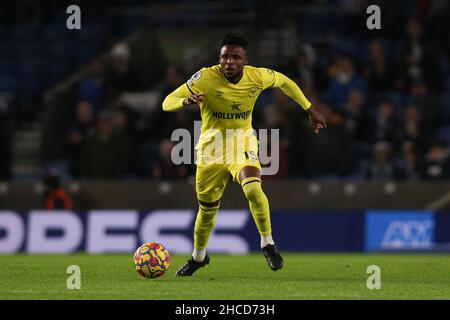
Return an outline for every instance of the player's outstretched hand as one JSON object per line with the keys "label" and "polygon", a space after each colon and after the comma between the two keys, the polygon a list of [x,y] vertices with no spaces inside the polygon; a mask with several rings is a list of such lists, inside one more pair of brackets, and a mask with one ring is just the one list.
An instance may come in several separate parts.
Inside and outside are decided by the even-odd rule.
{"label": "player's outstretched hand", "polygon": [[309,115],[309,118],[314,129],[316,134],[318,134],[319,133],[321,129],[323,129],[327,127],[326,120],[325,116],[315,107],[311,106],[307,111]]}
{"label": "player's outstretched hand", "polygon": [[183,106],[198,104],[199,102],[203,101],[204,94],[202,93],[197,93],[199,94],[195,94],[189,97],[184,99],[183,102]]}

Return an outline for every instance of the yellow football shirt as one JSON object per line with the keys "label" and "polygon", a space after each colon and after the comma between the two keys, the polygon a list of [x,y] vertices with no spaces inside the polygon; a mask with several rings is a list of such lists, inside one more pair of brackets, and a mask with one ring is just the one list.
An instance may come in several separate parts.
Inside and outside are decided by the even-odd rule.
{"label": "yellow football shirt", "polygon": [[[182,100],[196,93],[204,93],[204,100],[199,104],[202,122],[200,139],[196,147],[197,150],[204,150],[210,142],[215,141],[216,134],[221,134],[223,138],[223,146],[226,147],[227,128],[229,133],[233,129],[237,132],[253,132],[252,123],[252,112],[256,101],[263,90],[270,88],[279,88],[307,111],[311,105],[298,86],[290,79],[284,75],[271,69],[248,66],[244,66],[243,76],[239,82],[235,84],[228,81],[222,72],[219,65],[203,68],[192,76],[188,81],[166,97],[162,107],[166,111],[176,111],[182,109]],[[231,150],[224,150],[225,154]]]}

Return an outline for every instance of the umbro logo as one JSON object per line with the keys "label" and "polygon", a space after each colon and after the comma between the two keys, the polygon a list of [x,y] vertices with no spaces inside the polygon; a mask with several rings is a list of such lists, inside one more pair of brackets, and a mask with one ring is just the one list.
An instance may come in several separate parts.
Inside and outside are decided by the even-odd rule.
{"label": "umbro logo", "polygon": [[224,95],[224,92],[219,90],[217,90],[215,94],[217,96],[215,97],[220,97]]}

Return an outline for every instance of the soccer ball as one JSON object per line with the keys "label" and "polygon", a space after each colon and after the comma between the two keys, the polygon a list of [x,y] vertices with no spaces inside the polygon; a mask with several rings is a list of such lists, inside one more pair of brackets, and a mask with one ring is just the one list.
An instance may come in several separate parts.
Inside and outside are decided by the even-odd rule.
{"label": "soccer ball", "polygon": [[143,243],[135,252],[134,257],[134,262],[136,270],[140,275],[146,278],[157,278],[165,274],[165,272],[169,269],[170,263],[170,256],[168,250],[162,245],[158,243],[154,242]]}

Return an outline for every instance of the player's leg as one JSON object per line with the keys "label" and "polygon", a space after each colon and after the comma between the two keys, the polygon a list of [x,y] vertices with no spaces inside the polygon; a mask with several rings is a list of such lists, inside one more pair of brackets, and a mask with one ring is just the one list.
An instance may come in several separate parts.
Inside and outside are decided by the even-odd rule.
{"label": "player's leg", "polygon": [[220,205],[220,201],[229,178],[229,174],[223,166],[215,165],[207,165],[197,166],[196,179],[196,189],[199,206],[194,229],[194,248],[191,259],[182,267],[177,272],[176,276],[190,276],[201,267],[209,263],[210,259],[206,252],[208,241],[215,225],[216,217]]}
{"label": "player's leg", "polygon": [[283,267],[283,260],[273,240],[272,235],[269,201],[262,188],[261,181],[261,171],[260,167],[254,166],[244,166],[239,172],[238,177],[238,181],[241,185],[244,193],[249,202],[249,207],[261,237],[261,248],[265,256],[270,267],[275,271]]}
{"label": "player's leg", "polygon": [[249,203],[249,207],[261,237],[261,246],[265,246],[270,241],[272,245],[274,241],[265,237],[271,235],[270,210],[268,200],[262,189],[261,182],[261,172],[259,168],[251,166],[246,166],[241,169],[239,173],[238,180]]}
{"label": "player's leg", "polygon": [[203,260],[206,254],[206,248],[211,234],[215,225],[216,217],[220,204],[220,200],[222,196],[229,179],[229,174],[226,168],[220,164],[208,164],[197,166],[196,177],[196,190],[199,207],[194,230],[194,247],[193,256],[194,260],[199,262]]}
{"label": "player's leg", "polygon": [[193,259],[198,262],[202,262],[206,255],[206,250],[209,239],[215,225],[217,213],[220,205],[220,200],[212,202],[206,202],[198,199],[199,207],[196,219],[194,230],[194,249],[192,255]]}
{"label": "player's leg", "polygon": [[212,202],[206,202],[199,200],[199,209],[195,223],[194,234],[194,248],[191,259],[190,259],[177,271],[176,276],[190,276],[200,268],[208,264],[211,258],[207,255],[206,250],[207,244],[214,227],[217,213],[220,204],[219,200]]}

